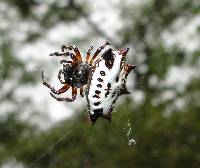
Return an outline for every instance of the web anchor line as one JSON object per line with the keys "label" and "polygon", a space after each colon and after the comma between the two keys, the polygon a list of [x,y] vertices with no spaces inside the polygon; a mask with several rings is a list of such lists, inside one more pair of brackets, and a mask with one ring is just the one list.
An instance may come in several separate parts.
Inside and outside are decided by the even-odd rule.
{"label": "web anchor line", "polygon": [[33,168],[38,162],[39,161],[44,157],[52,150],[64,139],[68,136],[66,135],[68,135],[72,132],[71,131],[67,131],[56,143],[51,146],[43,153],[32,163],[30,167]]}

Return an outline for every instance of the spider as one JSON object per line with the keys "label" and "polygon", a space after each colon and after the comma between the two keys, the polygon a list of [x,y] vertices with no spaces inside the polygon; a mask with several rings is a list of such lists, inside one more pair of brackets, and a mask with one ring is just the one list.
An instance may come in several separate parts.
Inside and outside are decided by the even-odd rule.
{"label": "spider", "polygon": [[[62,53],[56,52],[49,55],[59,57],[61,56],[66,57],[70,57],[72,61],[62,60],[60,62],[63,66],[61,70],[59,70],[58,77],[60,82],[64,86],[57,90],[49,84],[48,84],[44,78],[44,72],[41,73],[43,84],[51,90],[50,95],[58,101],[64,101],[71,102],[75,100],[77,95],[77,90],[80,89],[80,95],[84,98],[83,90],[83,86],[86,85],[85,93],[88,104],[88,111],[90,118],[91,122],[94,124],[99,117],[103,117],[109,121],[111,121],[112,112],[116,101],[118,97],[124,94],[130,94],[126,87],[126,80],[129,73],[132,70],[137,66],[125,63],[125,58],[129,49],[123,49],[117,50],[109,49],[105,51],[102,55],[99,55],[106,46],[111,45],[109,41],[104,44],[97,49],[91,58],[91,52],[93,49],[92,45],[87,51],[86,59],[87,60],[83,61],[81,54],[78,48],[74,45],[64,45],[61,47]],[[66,92],[71,87],[72,89],[72,97],[70,98],[67,97],[65,98],[56,97],[55,94],[59,95]],[[67,50],[73,50],[74,53],[66,51]],[[63,75],[63,80],[61,76],[61,75]]]}

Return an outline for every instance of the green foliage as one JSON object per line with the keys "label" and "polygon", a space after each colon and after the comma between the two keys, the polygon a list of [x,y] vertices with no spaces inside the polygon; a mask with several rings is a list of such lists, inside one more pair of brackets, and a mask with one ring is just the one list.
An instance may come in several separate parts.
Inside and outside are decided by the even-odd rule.
{"label": "green foliage", "polygon": [[[85,110],[68,119],[59,123],[45,131],[27,122],[20,120],[20,113],[27,105],[32,112],[36,113],[30,99],[24,99],[20,105],[14,96],[14,91],[17,87],[38,82],[39,73],[27,71],[24,62],[16,57],[14,50],[15,41],[8,40],[0,41],[0,86],[13,79],[17,73],[16,71],[20,73],[19,81],[14,84],[7,94],[0,95],[0,106],[7,102],[15,104],[16,108],[13,110],[7,109],[9,113],[0,119],[0,163],[1,165],[13,158],[26,167],[48,168],[83,167],[132,167],[137,168],[162,167],[166,168],[171,167],[189,167],[198,168],[200,164],[200,143],[199,139],[200,125],[200,103],[199,99],[200,95],[200,82],[199,78],[194,78],[185,86],[185,90],[181,92],[177,90],[175,86],[171,86],[163,85],[168,71],[171,66],[188,66],[199,67],[199,49],[189,54],[179,46],[175,46],[166,48],[162,38],[162,33],[168,29],[172,29],[173,25],[181,16],[190,19],[199,14],[200,2],[193,0],[174,1],[170,0],[150,0],[141,5],[133,6],[125,3],[119,7],[123,18],[123,27],[119,34],[121,47],[128,45],[133,46],[136,52],[135,61],[139,60],[138,56],[144,57],[135,72],[136,76],[135,81],[139,75],[144,77],[143,88],[134,87],[144,95],[143,99],[139,103],[129,96],[123,97],[121,103],[113,114],[112,124],[100,118],[93,127],[89,121]],[[48,4],[48,9],[42,16],[37,15],[33,10],[46,2],[33,0],[29,1],[25,0],[1,0],[17,10],[20,15],[21,20],[31,20],[37,22],[41,27],[41,32],[30,32],[24,42],[33,42],[43,37],[43,32],[47,32],[53,26],[61,22],[71,23],[76,21],[83,17],[87,20],[90,12],[86,2],[81,2],[73,0],[66,1],[64,4],[54,1]],[[132,131],[131,135],[135,140],[137,144],[129,146],[127,134],[131,126]],[[106,36],[106,32],[101,32],[95,24],[89,24],[96,34]],[[73,39],[84,44],[89,39],[93,39],[93,37],[88,37],[81,39]],[[166,92],[173,92],[173,97],[166,99],[162,99]],[[152,75],[158,80],[156,84],[151,85]],[[0,29],[0,33],[5,38],[9,33]],[[113,42],[117,47],[118,43],[113,38]],[[140,70],[142,66],[146,67],[145,71]],[[12,68],[13,65],[21,68]],[[181,102],[181,106],[176,105]]]}

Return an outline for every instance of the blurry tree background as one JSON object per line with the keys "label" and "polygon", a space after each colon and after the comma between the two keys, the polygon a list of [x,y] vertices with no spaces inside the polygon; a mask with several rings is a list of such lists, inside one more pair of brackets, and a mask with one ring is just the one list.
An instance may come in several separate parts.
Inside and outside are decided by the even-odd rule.
{"label": "blurry tree background", "polygon": [[[200,28],[200,0],[129,0],[125,1],[119,0],[106,1],[100,2],[96,0],[58,0],[0,0],[0,128],[0,164],[2,168],[13,167],[59,168],[74,167],[129,167],[138,168],[161,167],[165,168],[172,167],[198,168],[200,164]],[[79,110],[73,108],[76,104],[62,103],[51,100],[51,107],[63,105],[67,108],[71,107],[74,114],[70,117],[65,117],[61,120],[45,128],[40,125],[49,123],[48,112],[51,109],[55,116],[59,111],[55,108],[48,108],[49,102],[41,99],[42,95],[46,95],[45,99],[52,99],[48,94],[48,90],[42,86],[40,75],[41,68],[45,68],[48,75],[53,81],[58,80],[50,75],[56,66],[57,59],[49,58],[48,54],[60,49],[61,44],[76,44],[84,53],[92,42],[96,48],[106,41],[110,41],[114,48],[130,47],[128,62],[139,65],[129,80],[129,85],[132,95],[122,97],[115,110],[111,124],[104,120],[99,119],[95,125],[91,126],[87,115],[87,111],[83,109],[84,103]],[[134,138],[137,144],[128,145],[130,138]],[[61,110],[61,114],[67,112]],[[99,7],[101,3],[105,4]]]}

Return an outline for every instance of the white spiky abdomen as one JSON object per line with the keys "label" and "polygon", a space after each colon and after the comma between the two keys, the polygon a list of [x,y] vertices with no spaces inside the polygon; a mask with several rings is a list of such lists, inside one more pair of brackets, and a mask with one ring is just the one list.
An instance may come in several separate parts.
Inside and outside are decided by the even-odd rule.
{"label": "white spiky abdomen", "polygon": [[116,51],[116,56],[113,65],[111,69],[108,69],[105,65],[105,61],[104,59],[100,59],[96,65],[95,70],[93,71],[91,80],[87,97],[88,97],[89,103],[88,101],[89,108],[89,112],[90,114],[94,114],[96,112],[100,112],[104,116],[108,114],[113,105],[115,100],[118,95],[118,91],[119,91],[123,81],[124,74],[124,70],[120,68],[121,60],[122,59],[121,55],[118,55]]}

